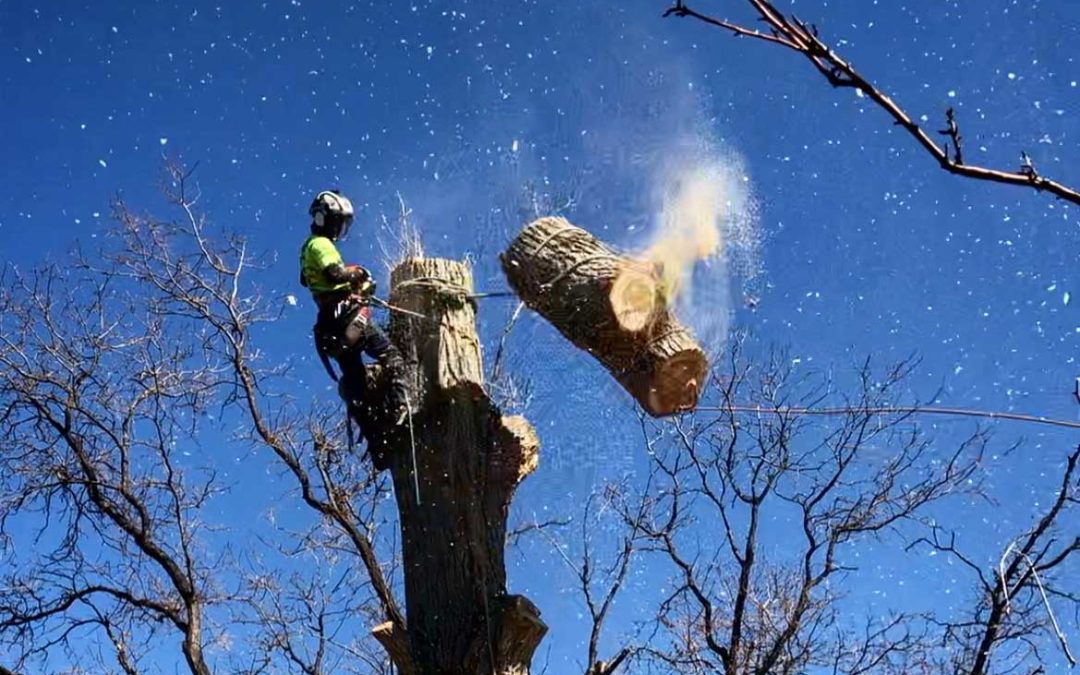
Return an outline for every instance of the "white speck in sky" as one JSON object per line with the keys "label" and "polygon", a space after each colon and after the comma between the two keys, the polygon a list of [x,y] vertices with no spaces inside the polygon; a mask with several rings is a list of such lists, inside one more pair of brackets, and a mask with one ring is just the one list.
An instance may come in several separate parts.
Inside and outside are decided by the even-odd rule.
{"label": "white speck in sky", "polygon": [[159,140],[160,145],[165,146],[168,142],[168,138],[166,137],[160,137]]}
{"label": "white speck in sky", "polygon": [[285,298],[287,303],[291,306],[297,306],[297,299],[295,295],[289,294]]}
{"label": "white speck in sky", "polygon": [[518,151],[519,147],[519,141],[515,138],[512,143],[511,150],[511,151],[516,153]]}
{"label": "white speck in sky", "polygon": [[101,167],[106,168],[107,166],[107,164],[105,160],[103,159],[99,159],[98,162],[99,163]]}
{"label": "white speck in sky", "polygon": [[119,32],[117,26],[112,26],[111,29],[114,34]]}
{"label": "white speck in sky", "polygon": [[1007,76],[1009,80],[1015,80],[1016,78],[1016,74],[1011,72],[1009,72]]}
{"label": "white speck in sky", "polygon": [[1067,306],[1070,302],[1071,298],[1071,294],[1067,291],[1063,294],[1063,304]]}
{"label": "white speck in sky", "polygon": [[948,97],[951,98],[955,98],[956,96],[956,92],[955,90],[951,90],[947,92]]}

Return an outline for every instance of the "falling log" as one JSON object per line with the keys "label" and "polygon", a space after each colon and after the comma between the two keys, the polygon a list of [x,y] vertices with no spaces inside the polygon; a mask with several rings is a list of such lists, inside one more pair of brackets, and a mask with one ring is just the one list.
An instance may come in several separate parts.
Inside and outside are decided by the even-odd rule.
{"label": "falling log", "polygon": [[652,416],[664,416],[695,407],[708,369],[707,357],[691,333],[670,311],[660,271],[651,263],[621,255],[584,230],[562,218],[546,216],[526,226],[501,256],[502,266],[512,287],[526,304],[550,322],[575,345],[593,355]]}

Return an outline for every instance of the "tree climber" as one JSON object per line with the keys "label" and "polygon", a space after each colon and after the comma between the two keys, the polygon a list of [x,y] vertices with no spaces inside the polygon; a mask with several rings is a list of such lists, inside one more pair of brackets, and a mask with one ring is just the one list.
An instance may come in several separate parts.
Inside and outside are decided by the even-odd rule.
{"label": "tree climber", "polygon": [[[338,382],[338,393],[346,402],[351,416],[360,424],[357,411],[363,409],[367,380],[361,353],[366,353],[377,360],[389,377],[389,391],[385,412],[390,414],[395,426],[401,424],[408,414],[406,391],[403,375],[403,362],[399,352],[372,318],[369,302],[375,291],[375,282],[368,270],[358,265],[345,265],[334,242],[345,237],[354,216],[352,203],[337,190],[327,190],[317,194],[310,206],[311,234],[303,244],[300,256],[300,283],[310,290],[318,309],[314,333],[316,348],[327,370]],[[339,379],[330,365],[329,357],[338,363],[342,373]]]}

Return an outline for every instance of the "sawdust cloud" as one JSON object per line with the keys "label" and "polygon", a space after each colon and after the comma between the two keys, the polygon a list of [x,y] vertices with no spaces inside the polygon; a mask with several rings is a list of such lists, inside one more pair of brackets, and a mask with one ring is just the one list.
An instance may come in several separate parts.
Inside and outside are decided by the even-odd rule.
{"label": "sawdust cloud", "polygon": [[640,317],[660,309],[673,309],[684,322],[688,323],[709,351],[719,349],[726,339],[737,294],[747,304],[754,302],[753,287],[762,270],[760,255],[761,238],[753,189],[741,158],[735,152],[699,138],[669,144],[657,159],[652,198],[653,211],[651,231],[647,243],[633,254],[647,262],[657,287],[656,294],[643,293],[642,268],[629,268],[619,288],[632,288],[635,292],[626,296],[625,316],[639,328],[644,324]]}

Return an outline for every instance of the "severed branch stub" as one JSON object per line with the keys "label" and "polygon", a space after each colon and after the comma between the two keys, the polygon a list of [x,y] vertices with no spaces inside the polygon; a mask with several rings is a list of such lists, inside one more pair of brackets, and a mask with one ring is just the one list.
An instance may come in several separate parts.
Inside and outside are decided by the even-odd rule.
{"label": "severed branch stub", "polygon": [[[937,132],[942,135],[948,136],[953,146],[953,160],[958,164],[963,164],[962,136],[961,138],[958,124],[956,120],[954,108],[950,107],[946,110],[946,128]],[[949,147],[946,144],[946,153]]]}
{"label": "severed branch stub", "polygon": [[696,404],[709,367],[705,354],[688,329],[671,312],[662,274],[652,263],[620,255],[586,231],[559,217],[543,217],[526,226],[500,257],[510,284],[524,302],[555,326],[574,345],[592,354],[652,416],[662,416],[692,409]]}

